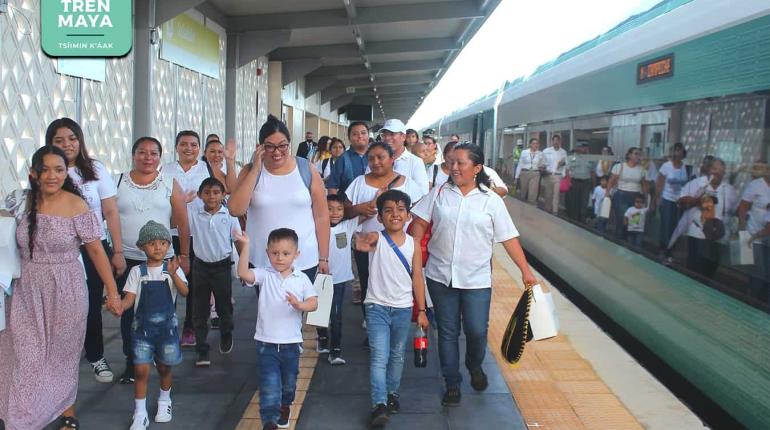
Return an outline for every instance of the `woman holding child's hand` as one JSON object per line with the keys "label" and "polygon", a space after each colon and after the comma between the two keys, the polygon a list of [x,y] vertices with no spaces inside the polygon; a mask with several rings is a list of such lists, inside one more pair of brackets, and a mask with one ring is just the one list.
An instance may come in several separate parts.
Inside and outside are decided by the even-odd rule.
{"label": "woman holding child's hand", "polygon": [[518,239],[519,234],[513,223],[502,199],[489,188],[489,179],[483,169],[483,154],[479,145],[461,144],[455,146],[450,164],[450,178],[444,186],[436,187],[411,210],[414,218],[413,233],[415,243],[420,243],[429,223],[433,222],[432,233],[428,246],[430,257],[425,268],[428,289],[433,302],[438,328],[438,343],[441,366],[447,389],[442,402],[446,406],[460,403],[459,336],[461,320],[466,338],[466,365],[470,371],[472,388],[484,391],[489,383],[482,369],[486,348],[492,281],[491,263],[494,243],[501,243],[509,256],[522,272],[522,281],[527,288],[538,282],[528,264]]}
{"label": "woman holding child's hand", "polygon": [[269,232],[279,228],[289,228],[295,231],[299,238],[299,255],[295,262],[297,269],[301,270],[313,281],[317,272],[329,274],[328,257],[330,224],[324,184],[316,168],[305,159],[292,156],[289,131],[284,123],[270,114],[267,121],[260,129],[259,144],[253,153],[252,162],[244,167],[239,176],[238,183],[228,201],[228,208],[232,216],[247,215],[246,230],[251,238],[250,247],[250,261],[256,267],[268,267],[269,263],[265,251]]}

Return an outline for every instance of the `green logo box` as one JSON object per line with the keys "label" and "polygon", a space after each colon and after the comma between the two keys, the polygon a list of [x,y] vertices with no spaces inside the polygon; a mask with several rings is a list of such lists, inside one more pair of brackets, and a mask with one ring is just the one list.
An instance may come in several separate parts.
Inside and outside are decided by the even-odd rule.
{"label": "green logo box", "polygon": [[42,49],[48,55],[54,57],[113,57],[126,55],[132,47],[132,0],[41,0],[41,21]]}

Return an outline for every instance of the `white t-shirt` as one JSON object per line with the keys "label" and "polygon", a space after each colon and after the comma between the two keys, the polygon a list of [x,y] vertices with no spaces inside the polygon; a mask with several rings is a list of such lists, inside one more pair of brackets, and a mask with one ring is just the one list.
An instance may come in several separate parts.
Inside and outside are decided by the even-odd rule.
{"label": "white t-shirt", "polygon": [[[161,266],[147,268],[148,274],[146,278],[142,278],[140,265],[131,268],[124,287],[124,292],[135,294],[134,309],[139,305],[142,287],[141,284],[143,280],[155,281],[160,280],[167,280],[173,301],[176,303],[177,294],[177,290],[170,275],[162,272],[163,267]],[[186,285],[188,282],[181,268],[178,268],[176,273]]]}
{"label": "white t-shirt", "polygon": [[258,312],[254,339],[258,341],[276,344],[303,343],[302,330],[302,312],[292,307],[287,300],[287,293],[291,293],[300,301],[304,301],[311,297],[316,297],[317,293],[309,279],[302,271],[295,269],[293,273],[285,278],[272,267],[266,269],[262,268],[250,269],[255,277],[255,283],[249,286],[259,285]]}
{"label": "white t-shirt", "polygon": [[[111,176],[107,171],[103,164],[95,160],[93,162],[93,168],[96,175],[97,179],[83,184],[83,179],[77,167],[68,167],[68,173],[73,182],[78,186],[84,199],[92,211],[95,212],[101,224],[105,223],[104,220],[101,201],[116,196],[117,190]],[[102,235],[102,239],[106,239],[106,230]]]}
{"label": "white t-shirt", "polygon": [[475,187],[464,197],[455,185],[447,184],[442,187],[436,187],[412,209],[412,214],[428,222],[433,221],[432,234],[431,239],[428,243],[429,258],[425,270],[425,276],[445,285],[452,284],[452,288],[467,289],[491,288],[491,264],[493,245],[520,236],[509,214],[501,197],[484,187],[484,193]]}
{"label": "white t-shirt", "polygon": [[632,232],[644,232],[646,214],[649,208],[637,208],[631,205],[626,211],[624,216],[628,219],[627,231]]}
{"label": "white t-shirt", "polygon": [[[331,173],[331,169],[333,165],[333,158],[329,158],[325,160],[320,160],[315,163],[316,168],[324,181],[329,177]],[[324,161],[327,164],[324,167]]]}
{"label": "white t-shirt", "polygon": [[715,206],[715,217],[725,221],[734,213],[738,202],[737,195],[733,186],[722,181],[716,189],[711,185],[707,176],[701,176],[686,183],[682,189],[680,197],[692,197],[699,198],[706,194],[713,195],[717,197],[718,202]]}
{"label": "white t-shirt", "polygon": [[[611,169],[611,173],[615,175],[619,175],[617,186],[619,190],[629,192],[634,192],[638,193],[641,192],[641,182],[644,177],[644,172],[642,168],[638,163],[635,167],[630,167],[625,163],[618,163]],[[622,176],[621,173],[621,168],[622,170]]]}
{"label": "white t-shirt", "polygon": [[764,178],[758,178],[751,181],[746,187],[740,200],[752,203],[747,224],[747,228],[749,233],[753,234],[764,229],[765,224],[763,222],[770,211],[768,211],[768,205],[770,205],[770,186]]}
{"label": "white t-shirt", "polygon": [[[147,259],[145,253],[136,247],[140,229],[150,220],[157,222],[170,230],[172,210],[171,205],[171,196],[173,188],[173,180],[160,174],[148,185],[138,185],[133,182],[129,173],[124,173],[118,184],[117,201],[121,230],[123,251],[126,259],[143,261]],[[174,253],[173,247],[169,247],[166,258],[173,257]]]}
{"label": "white t-shirt", "polygon": [[241,232],[240,224],[236,218],[230,215],[226,207],[221,206],[218,212],[209,215],[202,201],[196,200],[188,208],[188,216],[190,232],[196,239],[193,244],[195,257],[207,263],[215,263],[231,256],[232,252],[232,231]]}
{"label": "white t-shirt", "polygon": [[545,159],[546,170],[551,173],[563,175],[565,170],[566,164],[559,166],[559,163],[566,160],[567,155],[566,151],[562,148],[556,149],[553,147],[548,147],[543,151],[543,155]]}
{"label": "white t-shirt", "polygon": [[342,221],[333,227],[331,227],[329,245],[329,265],[334,284],[350,281],[354,278],[352,271],[351,248],[352,235],[359,229],[358,218],[357,218]]}
{"label": "white t-shirt", "polygon": [[515,175],[515,178],[518,179],[522,170],[537,170],[545,164],[545,159],[541,151],[532,152],[529,148],[522,151],[517,167]]}
{"label": "white t-shirt", "polygon": [[[379,189],[366,184],[366,175],[361,175],[353,180],[353,181],[345,191],[346,195],[353,205],[373,201]],[[407,176],[403,184],[392,189],[405,192],[411,199],[413,204],[422,197],[422,190]],[[361,225],[361,232],[381,231],[384,227],[377,219],[376,215],[366,219]]]}
{"label": "white t-shirt", "polygon": [[[202,182],[211,175],[205,162],[199,159],[186,173],[178,162],[165,163],[161,168],[161,174],[165,176],[176,180],[184,194],[192,191],[197,193]],[[200,199],[196,197],[187,205],[189,213],[192,209],[192,204]],[[171,229],[172,235],[177,236],[178,232],[177,229]]]}
{"label": "white t-shirt", "polygon": [[290,173],[283,175],[273,175],[263,166],[259,176],[259,180],[252,194],[247,213],[247,224],[246,229],[251,239],[250,244],[250,255],[251,263],[256,267],[271,267],[266,253],[267,241],[270,232],[278,228],[289,228],[294,230],[298,236],[300,253],[295,262],[296,269],[306,270],[318,265],[319,252],[313,210],[313,204],[310,192],[302,179],[297,166]]}
{"label": "white t-shirt", "polygon": [[[394,160],[393,169],[396,172],[407,177],[413,184],[414,193],[409,193],[414,203],[428,192],[428,177],[423,160],[405,149],[402,154]],[[364,173],[369,173],[370,171],[368,164]]]}
{"label": "white t-shirt", "polygon": [[[433,182],[433,187],[439,187],[447,182],[449,178],[448,174],[444,172],[439,164],[436,174],[436,178],[434,184]],[[433,181],[433,170],[431,169],[429,173],[429,180]]]}
{"label": "white t-shirt", "polygon": [[[489,176],[491,183],[492,187],[498,187],[508,189],[506,184],[495,170],[487,166],[483,166],[484,172]],[[435,183],[434,182],[433,187],[440,186],[447,182],[449,178],[448,174],[444,173],[443,169],[439,166],[438,166]],[[428,170],[429,176],[429,180],[433,181],[433,170],[432,168]]]}
{"label": "white t-shirt", "polygon": [[591,198],[593,202],[594,214],[598,217],[601,211],[601,207],[603,200],[606,195],[606,189],[601,187],[601,185],[597,185],[594,189]]}
{"label": "white t-shirt", "polygon": [[662,194],[662,198],[671,202],[676,202],[680,197],[682,187],[689,181],[685,164],[682,164],[678,169],[674,167],[672,162],[666,161],[661,167],[658,173],[665,178],[665,182]]}
{"label": "white t-shirt", "polygon": [[[399,308],[407,308],[412,307],[413,299],[412,277],[395,252],[390,246],[383,234],[379,232],[379,238],[374,251],[369,253],[369,282],[364,304],[377,304],[383,306]],[[405,235],[404,243],[398,247],[411,268],[414,251],[414,239],[409,235]]]}

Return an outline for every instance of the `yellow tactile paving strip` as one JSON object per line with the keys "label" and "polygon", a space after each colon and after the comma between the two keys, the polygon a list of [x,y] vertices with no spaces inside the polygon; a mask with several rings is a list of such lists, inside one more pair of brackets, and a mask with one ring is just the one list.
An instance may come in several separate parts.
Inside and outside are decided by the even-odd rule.
{"label": "yellow tactile paving strip", "polygon": [[579,355],[563,335],[550,339],[527,343],[521,362],[515,365],[508,364],[502,357],[499,348],[508,320],[523,291],[521,278],[514,279],[496,260],[493,266],[493,287],[488,343],[527,424],[529,429],[562,429],[567,430],[590,429],[619,429],[644,429],[594,371],[590,364]]}
{"label": "yellow tactile paving strip", "polygon": [[[289,430],[294,430],[318,360],[318,354],[316,350],[316,330],[314,327],[303,325],[304,350],[300,358],[299,366],[300,370],[297,383],[295,400],[291,408],[290,423]],[[253,396],[245,412],[236,429],[237,430],[262,430],[262,424],[259,413],[259,391],[256,391]]]}

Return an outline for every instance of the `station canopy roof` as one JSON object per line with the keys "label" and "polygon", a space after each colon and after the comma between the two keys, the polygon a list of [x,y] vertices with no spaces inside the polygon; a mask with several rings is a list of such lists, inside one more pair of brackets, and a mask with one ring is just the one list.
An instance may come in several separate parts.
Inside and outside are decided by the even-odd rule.
{"label": "station canopy roof", "polygon": [[438,81],[462,48],[476,32],[501,0],[258,0],[254,1],[236,0],[165,0],[158,3],[160,19],[167,19],[189,7],[194,7],[227,28],[228,36],[239,34],[239,51],[255,53],[261,49],[272,61],[282,61],[282,78],[284,86],[304,76],[306,80],[305,95],[310,96],[320,91],[321,103],[331,102],[332,111],[352,104],[373,105],[375,123],[387,118],[398,118],[406,122]]}

